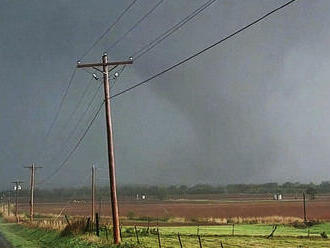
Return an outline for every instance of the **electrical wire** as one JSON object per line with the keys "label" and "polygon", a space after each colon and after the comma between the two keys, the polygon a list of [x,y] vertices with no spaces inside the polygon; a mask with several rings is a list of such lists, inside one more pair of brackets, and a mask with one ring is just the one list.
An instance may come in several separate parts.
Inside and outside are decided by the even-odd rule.
{"label": "electrical wire", "polygon": [[74,69],[71,75],[70,80],[69,80],[66,88],[65,89],[64,93],[62,97],[58,108],[56,112],[53,120],[47,132],[46,137],[45,139],[47,140],[51,132],[54,127],[57,120],[59,116],[60,111],[62,110],[64,102],[67,96],[69,90],[72,84],[73,79],[75,75],[77,68],[74,68]]}
{"label": "electrical wire", "polygon": [[110,99],[115,98],[132,90],[140,86],[145,84],[153,79],[154,79],[160,76],[165,73],[170,71],[179,66],[189,61],[198,56],[211,49],[229,39],[233,37],[254,25],[276,12],[288,6],[297,1],[298,0],[292,0],[271,11],[262,16],[249,24],[241,28],[233,33],[205,48],[182,60],[177,63],[158,73],[141,82],[134,85],[111,96]]}
{"label": "electrical wire", "polygon": [[122,74],[125,69],[127,65],[126,65],[122,66],[122,67],[118,72],[119,75],[116,77],[112,79],[115,79],[113,83],[110,87],[110,90],[113,89],[113,88],[119,79],[120,75]]}
{"label": "electrical wire", "polygon": [[74,153],[80,145],[83,140],[87,134],[91,127],[94,122],[98,116],[103,106],[105,101],[102,101],[102,102],[99,106],[95,114],[92,119],[83,133],[83,135],[81,136],[76,144],[70,152],[55,170],[48,176],[44,179],[39,182],[38,185],[40,185],[48,181],[53,177],[63,168]]}
{"label": "electrical wire", "polygon": [[104,38],[106,34],[110,32],[119,22],[121,19],[128,11],[137,1],[138,0],[133,0],[129,5],[128,7],[124,9],[124,10],[110,26],[98,37],[87,51],[81,56],[80,60],[83,60],[96,45]]}
{"label": "electrical wire", "polygon": [[158,3],[141,18],[126,32],[118,39],[110,45],[109,49],[107,49],[111,51],[119,42],[120,42],[131,32],[136,28],[137,28],[140,23],[142,22],[155,10],[164,2],[164,0],[160,0]]}
{"label": "electrical wire", "polygon": [[[138,0],[134,0],[119,16],[113,24],[95,41],[89,49],[85,52],[81,58],[82,59],[90,52],[105,35],[113,29],[113,28],[125,14],[136,2]],[[124,35],[111,45],[111,49],[112,48],[118,44],[124,37],[131,32],[158,7],[164,0],[160,0],[157,4],[132,26]],[[71,81],[70,80],[67,88],[60,104],[59,110],[56,114],[53,123],[52,123],[50,128],[46,135],[47,139],[54,125],[57,120],[59,113],[62,108],[64,101],[64,100],[71,85],[71,83],[74,75],[73,73]],[[74,73],[77,72],[75,68]],[[89,71],[86,72],[90,73]]]}
{"label": "electrical wire", "polygon": [[[86,86],[81,97],[80,96],[79,101],[69,116],[69,118],[65,124],[64,125],[62,129],[62,130],[66,130],[67,127],[70,122],[78,109],[80,107],[83,97],[84,99],[87,93],[90,88],[93,79],[92,77]],[[42,155],[44,156],[40,156],[40,160],[44,161],[45,158],[44,157],[46,156],[45,151]]]}
{"label": "electrical wire", "polygon": [[[75,67],[72,72],[71,76],[68,82],[63,94],[58,108],[55,114],[54,118],[51,123],[47,131],[44,141],[45,142],[43,146],[45,147],[48,145],[48,141],[51,133],[56,123],[60,113],[63,107],[64,102],[68,94],[68,92],[71,86],[77,70],[77,68]],[[42,149],[42,151],[39,155],[37,161],[41,161],[39,160],[45,155],[45,151],[48,149]]]}
{"label": "electrical wire", "polygon": [[[99,83],[99,85],[92,97],[88,103],[86,108],[72,129],[68,135],[63,143],[61,151],[58,153],[60,154],[62,153],[64,149],[68,146],[69,142],[77,131],[78,129],[79,123],[80,125],[83,119],[84,119],[91,107],[98,94],[100,89],[102,85],[102,83]],[[57,156],[57,154],[55,154],[56,157],[54,157],[47,163],[52,163]]]}
{"label": "electrical wire", "polygon": [[87,93],[92,85],[94,78],[91,78],[85,88],[82,94],[70,115],[69,118],[63,127],[64,131],[68,125],[71,121],[73,117],[73,115],[74,117],[77,111],[80,107],[83,99],[85,98]]}
{"label": "electrical wire", "polygon": [[[129,5],[117,18],[110,27],[106,29],[92,45],[82,56],[80,60],[87,56],[90,51],[95,47],[100,40],[104,38],[104,36],[108,33],[118,24],[121,19],[137,1],[138,0],[133,0]],[[67,86],[65,90],[57,111],[53,120],[48,130],[47,131],[45,140],[47,144],[47,142],[51,133],[51,132],[54,127],[57,120],[59,116],[59,114],[62,109],[64,102],[65,99],[71,86],[72,82],[76,72],[76,67],[75,67],[72,74]],[[44,157],[44,152],[42,152],[40,156],[40,157]],[[84,71],[88,72],[86,73],[93,74],[87,70]],[[44,151],[47,149],[43,149]]]}
{"label": "electrical wire", "polygon": [[197,9],[180,21],[166,31],[137,51],[131,56],[134,60],[135,61],[153,48],[160,43],[165,39],[183,26],[199,14],[210,6],[218,0],[209,0],[209,1],[205,3]]}
{"label": "electrical wire", "polygon": [[[71,131],[67,136],[67,137],[63,143],[62,148],[59,153],[61,154],[65,148],[66,148],[69,143],[69,142],[77,131],[78,129],[79,124],[81,124],[82,120],[83,120],[90,109],[95,99],[96,99],[100,89],[102,85],[101,81],[100,83],[94,94],[88,103],[87,106],[85,110],[80,117]],[[118,74],[119,74],[115,79],[113,84],[110,87],[111,90],[112,88],[119,79],[120,76],[124,69],[125,65],[124,65],[121,70],[119,70]],[[53,163],[56,158],[58,154],[57,152],[51,159],[48,163]],[[81,99],[84,97],[80,98]]]}
{"label": "electrical wire", "polygon": [[[152,41],[137,51],[131,56],[130,57],[134,58],[135,61],[157,45],[177,30],[183,26],[197,15],[214,3],[214,2],[218,0],[209,0],[209,1],[205,3],[197,9],[180,21],[165,32],[160,35]],[[121,70],[119,74],[121,74],[125,69],[127,65],[124,65]],[[111,87],[112,88],[115,84],[117,81],[117,79]]]}

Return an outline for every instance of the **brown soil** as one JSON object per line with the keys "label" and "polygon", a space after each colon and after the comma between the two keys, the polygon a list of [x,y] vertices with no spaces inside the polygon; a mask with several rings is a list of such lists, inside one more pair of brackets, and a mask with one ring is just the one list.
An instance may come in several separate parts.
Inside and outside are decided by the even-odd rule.
{"label": "brown soil", "polygon": [[[127,216],[131,211],[135,216],[164,217],[184,217],[187,219],[211,217],[218,218],[241,217],[259,217],[272,216],[295,217],[303,217],[303,205],[301,200],[285,200],[281,201],[263,200],[256,200],[224,202],[218,201],[142,201],[138,201],[120,202],[120,216]],[[40,203],[35,205],[35,212],[39,213],[54,214],[59,214],[64,207],[63,214],[85,216],[90,215],[90,203],[86,202],[77,202],[69,204],[61,203]],[[307,211],[307,215],[309,219],[317,219],[330,220],[330,198],[323,198],[318,200],[308,201],[306,205]],[[110,206],[109,202],[103,202],[100,210],[100,204],[96,205],[102,215],[110,215]],[[20,206],[26,211],[29,209],[27,203]]]}

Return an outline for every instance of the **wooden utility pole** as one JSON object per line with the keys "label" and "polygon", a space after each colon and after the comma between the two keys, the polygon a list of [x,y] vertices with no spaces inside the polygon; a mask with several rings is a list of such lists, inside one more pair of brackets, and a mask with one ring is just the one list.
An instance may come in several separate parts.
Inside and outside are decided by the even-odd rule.
{"label": "wooden utility pole", "polygon": [[30,203],[29,201],[30,209],[30,221],[33,221],[34,211],[34,196],[35,178],[35,170],[43,167],[37,166],[36,167],[34,163],[33,162],[31,166],[28,166],[23,168],[27,168],[31,170],[30,183]]}
{"label": "wooden utility pole", "polygon": [[307,222],[306,211],[306,201],[305,192],[303,192],[303,203],[304,217],[304,222]]}
{"label": "wooden utility pole", "polygon": [[[110,93],[109,75],[109,71],[120,65],[132,64],[134,62],[131,60],[127,61],[113,62],[108,62],[108,57],[106,53],[102,56],[102,63],[82,64],[78,61],[77,68],[93,68],[103,73],[103,77],[105,104],[106,124],[107,134],[107,138],[109,170],[110,187],[113,225],[114,243],[117,244],[121,243],[120,232],[119,214],[118,207],[116,187],[115,168],[115,163],[113,141],[113,137],[111,116]],[[102,70],[98,69],[102,66]],[[108,69],[110,65],[112,68]]]}
{"label": "wooden utility pole", "polygon": [[7,215],[10,216],[10,211],[11,205],[10,207],[11,201],[11,191],[9,191],[8,194],[7,209]]}
{"label": "wooden utility pole", "polygon": [[20,189],[21,191],[21,186],[20,184],[24,182],[17,180],[11,183],[15,184],[14,185],[15,197],[15,215],[17,222],[19,222],[18,213],[18,193]]}
{"label": "wooden utility pole", "polygon": [[94,222],[95,218],[95,167],[96,166],[92,165],[91,175],[92,189],[92,215],[91,213],[92,217],[92,221]]}

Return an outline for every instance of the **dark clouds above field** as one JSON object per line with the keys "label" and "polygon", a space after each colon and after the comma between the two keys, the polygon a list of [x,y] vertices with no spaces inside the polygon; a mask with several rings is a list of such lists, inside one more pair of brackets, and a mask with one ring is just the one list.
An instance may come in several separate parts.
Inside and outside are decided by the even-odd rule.
{"label": "dark clouds above field", "polygon": [[[298,181],[304,182],[329,180],[330,148],[330,75],[329,44],[330,2],[326,0],[300,0],[261,23],[207,52],[188,63],[151,81],[148,85],[138,88],[113,100],[113,114],[116,148],[118,183],[161,184],[186,184],[209,183],[213,184]],[[48,142],[45,136],[76,61],[129,3],[129,1],[17,1],[1,0],[0,5],[0,126],[1,134],[0,157],[0,188],[7,188],[12,179],[19,178],[28,181],[28,171],[22,167],[34,162],[45,167],[37,173],[39,178],[44,178],[58,166],[77,139],[63,149],[63,142],[84,109],[79,110],[70,123],[64,128],[68,119],[90,79],[90,75],[82,70],[77,72],[63,110]],[[219,0],[198,17],[182,28],[127,69],[113,89],[114,94],[140,81],[229,34],[286,1],[250,0]],[[51,180],[48,186],[53,187],[88,184],[90,167],[93,162],[99,167],[99,183],[106,183],[106,166],[104,113],[102,112],[79,148],[58,175]],[[205,1],[182,0],[178,1],[167,0],[117,46],[111,51],[107,51],[113,59],[126,59],[138,49],[197,8]],[[94,62],[119,37],[123,34],[157,2],[150,0],[140,0],[128,13],[115,30],[106,36],[83,61]],[[97,85],[95,81],[83,102],[85,107]],[[84,119],[78,131],[88,123]]]}

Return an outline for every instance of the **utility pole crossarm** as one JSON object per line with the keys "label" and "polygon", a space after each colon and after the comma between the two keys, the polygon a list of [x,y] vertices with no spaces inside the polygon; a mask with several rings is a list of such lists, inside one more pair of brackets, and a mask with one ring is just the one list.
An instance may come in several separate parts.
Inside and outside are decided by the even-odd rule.
{"label": "utility pole crossarm", "polygon": [[10,183],[16,184],[25,183],[22,181],[16,180],[18,181],[14,181]]}
{"label": "utility pole crossarm", "polygon": [[99,63],[84,64],[80,64],[78,61],[77,68],[88,68],[92,67],[92,68],[96,67],[109,66],[115,66],[122,65],[133,64],[133,61],[131,60],[127,61],[121,61],[115,62]]}

